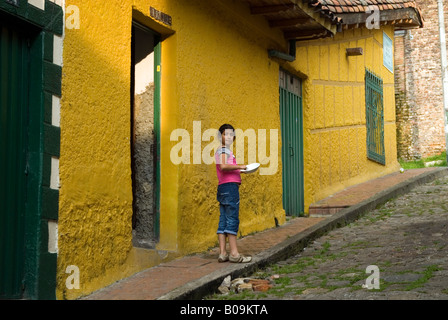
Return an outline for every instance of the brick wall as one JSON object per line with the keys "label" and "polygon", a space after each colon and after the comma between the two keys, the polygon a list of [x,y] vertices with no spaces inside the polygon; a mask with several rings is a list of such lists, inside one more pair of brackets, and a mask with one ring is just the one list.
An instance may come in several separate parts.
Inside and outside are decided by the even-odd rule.
{"label": "brick wall", "polygon": [[[403,32],[396,32],[395,39],[395,87],[396,103],[398,158],[411,160],[438,154],[445,150],[445,142],[443,110],[443,96],[441,74],[441,67],[437,0],[417,0],[425,20],[424,28],[408,30]],[[445,18],[445,23],[448,32],[448,4],[444,4]]]}

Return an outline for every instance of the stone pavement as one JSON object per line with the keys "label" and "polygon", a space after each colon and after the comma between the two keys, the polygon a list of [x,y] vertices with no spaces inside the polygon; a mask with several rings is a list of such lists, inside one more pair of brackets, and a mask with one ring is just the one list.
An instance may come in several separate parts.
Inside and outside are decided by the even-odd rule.
{"label": "stone pavement", "polygon": [[209,299],[271,300],[448,300],[448,175],[415,187],[407,193],[392,199],[375,209],[368,212],[357,220],[346,226],[332,230],[325,235],[315,240],[298,254],[276,263],[247,277],[259,279],[271,279],[272,287],[266,292],[250,291],[205,297]]}
{"label": "stone pavement", "polygon": [[[86,300],[153,300],[200,299],[206,295],[214,292],[225,277],[229,275],[233,278],[254,273],[259,269],[288,258],[299,253],[312,241],[324,235],[331,230],[341,227],[357,219],[366,212],[373,209],[391,199],[407,192],[412,188],[416,186],[443,176],[448,175],[448,168],[426,168],[407,170],[403,173],[396,173],[348,188],[314,205],[314,216],[289,219],[284,225],[248,236],[237,240],[240,252],[254,256],[252,262],[247,264],[217,263],[218,248],[206,252],[180,258],[143,271],[82,298]],[[327,208],[338,208],[335,213],[329,214]],[[325,209],[318,212],[319,207]]]}
{"label": "stone pavement", "polygon": [[421,169],[407,170],[402,173],[395,173],[381,177],[360,185],[351,186],[336,194],[321,200],[311,205],[309,211],[310,216],[324,216],[333,214],[345,208],[349,207],[366,200],[378,193],[392,186],[406,181],[419,175],[423,172],[431,171],[435,168],[430,168],[428,169]]}

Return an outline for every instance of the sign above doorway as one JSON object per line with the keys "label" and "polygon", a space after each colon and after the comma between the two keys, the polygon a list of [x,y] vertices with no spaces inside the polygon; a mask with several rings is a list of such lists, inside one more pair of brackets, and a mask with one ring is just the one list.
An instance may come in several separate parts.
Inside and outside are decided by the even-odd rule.
{"label": "sign above doorway", "polygon": [[157,20],[165,24],[166,25],[171,26],[172,24],[172,18],[171,16],[156,9],[152,7],[150,7],[150,16],[156,20]]}

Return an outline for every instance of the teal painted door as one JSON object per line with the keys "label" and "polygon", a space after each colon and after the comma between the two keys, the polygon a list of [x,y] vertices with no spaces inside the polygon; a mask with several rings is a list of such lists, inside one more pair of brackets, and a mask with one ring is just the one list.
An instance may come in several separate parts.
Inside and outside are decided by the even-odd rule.
{"label": "teal painted door", "polygon": [[29,50],[27,37],[12,29],[5,26],[0,22],[1,33],[0,38],[0,166],[0,233],[1,237],[0,248],[0,298],[22,298],[23,289],[25,252],[25,222],[26,188],[27,121],[28,91]]}
{"label": "teal painted door", "polygon": [[293,76],[282,70],[280,72],[280,90],[279,88],[280,102],[281,134],[282,138],[282,175],[283,197],[283,206],[287,215],[292,216],[298,216],[303,214],[304,210],[304,191],[303,168],[303,126],[302,107],[301,80]]}

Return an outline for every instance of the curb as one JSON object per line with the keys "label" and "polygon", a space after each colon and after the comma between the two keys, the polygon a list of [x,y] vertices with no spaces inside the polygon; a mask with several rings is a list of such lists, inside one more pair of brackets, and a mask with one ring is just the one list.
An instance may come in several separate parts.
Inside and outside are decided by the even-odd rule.
{"label": "curb", "polygon": [[442,167],[426,173],[423,173],[382,191],[370,198],[350,207],[344,209],[311,227],[270,248],[255,255],[252,262],[242,265],[236,264],[209,274],[175,289],[157,299],[158,300],[201,300],[204,296],[214,293],[225,277],[229,275],[233,278],[245,276],[255,272],[269,265],[285,259],[300,252],[312,241],[322,236],[330,231],[344,226],[356,220],[364,214],[391,199],[402,195],[419,185],[432,181],[443,176],[448,175],[448,168]]}

